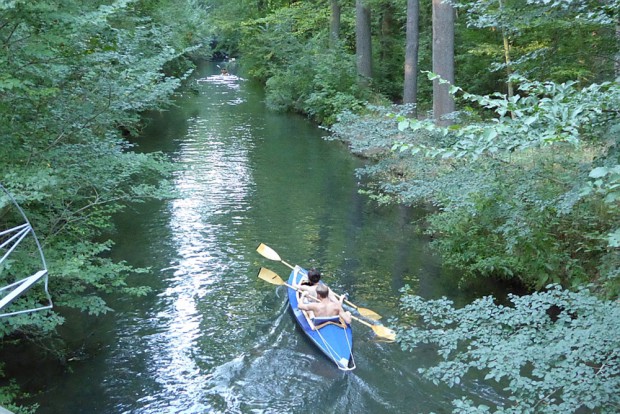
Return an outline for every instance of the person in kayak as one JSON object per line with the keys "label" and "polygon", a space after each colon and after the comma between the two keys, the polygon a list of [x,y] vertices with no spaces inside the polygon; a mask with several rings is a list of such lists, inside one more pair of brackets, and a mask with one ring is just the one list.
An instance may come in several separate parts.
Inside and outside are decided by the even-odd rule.
{"label": "person in kayak", "polygon": [[310,303],[304,303],[307,295],[309,295],[307,291],[302,291],[301,300],[298,301],[298,308],[302,310],[311,311],[314,313],[314,317],[329,317],[338,316],[348,324],[350,324],[352,319],[350,312],[344,310],[342,306],[345,296],[341,296],[339,301],[335,302],[329,299],[329,288],[323,284],[318,284],[316,287],[316,291],[318,302],[310,298]]}
{"label": "person in kayak", "polygon": [[[307,292],[309,296],[317,297],[316,287],[320,285],[321,273],[317,269],[313,268],[307,271],[307,278],[302,279],[301,283],[298,285],[296,285],[297,289],[303,292]],[[328,286],[328,296],[330,300],[334,302],[338,302],[338,299],[330,288]]]}
{"label": "person in kayak", "polygon": [[301,290],[315,292],[316,288],[320,281],[321,277],[320,273],[317,269],[313,268],[307,271],[307,278],[302,279],[300,286],[299,286]]}

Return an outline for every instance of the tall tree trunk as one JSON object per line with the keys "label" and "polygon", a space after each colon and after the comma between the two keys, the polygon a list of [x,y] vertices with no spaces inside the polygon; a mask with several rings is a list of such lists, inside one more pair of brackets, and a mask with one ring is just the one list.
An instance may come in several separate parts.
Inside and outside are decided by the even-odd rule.
{"label": "tall tree trunk", "polygon": [[383,62],[391,57],[391,48],[390,44],[393,38],[394,12],[392,3],[385,3],[382,7],[381,23],[380,40],[380,57]]}
{"label": "tall tree trunk", "polygon": [[267,6],[268,0],[257,0],[257,8],[260,14],[266,11],[267,10]]}
{"label": "tall tree trunk", "polygon": [[616,79],[620,77],[620,11],[617,15],[616,20],[616,46],[618,47],[618,51],[616,54],[616,60],[615,64],[616,70]]}
{"label": "tall tree trunk", "polygon": [[507,85],[508,97],[510,98],[514,95],[514,91],[512,81],[511,83],[510,77],[512,74],[511,62],[510,51],[510,45],[508,37],[504,33],[503,35],[504,50],[506,67],[507,78],[508,76]]}
{"label": "tall tree trunk", "polygon": [[[507,79],[507,94],[509,99],[513,97],[514,93],[513,83],[510,79],[512,73],[510,51],[510,44],[507,36],[503,32],[503,37],[505,58]],[[510,111],[511,117],[513,119],[515,119],[515,115],[514,111]]]}
{"label": "tall tree trunk", "polygon": [[[455,75],[454,64],[454,50],[455,12],[452,6],[448,3],[441,0],[432,0],[432,29],[433,35],[432,60],[433,72],[449,83],[454,84]],[[440,126],[448,126],[453,122],[444,118],[444,116],[455,111],[455,102],[453,97],[449,92],[450,85],[440,82],[437,78],[433,82],[433,108],[435,123]]]}
{"label": "tall tree trunk", "polygon": [[372,76],[372,59],[371,36],[371,15],[370,8],[365,4],[365,0],[356,0],[356,50],[357,70],[362,84],[367,84]]}
{"label": "tall tree trunk", "polygon": [[[417,105],[417,87],[418,65],[419,35],[419,0],[407,0],[406,44],[405,53],[404,78],[403,103]],[[417,110],[414,105],[412,113],[413,117],[417,114]]]}
{"label": "tall tree trunk", "polygon": [[341,5],[339,0],[330,0],[331,9],[330,28],[330,47],[334,47],[338,42],[340,35],[341,11]]}
{"label": "tall tree trunk", "polygon": [[[502,25],[503,27],[501,28],[502,32],[504,51],[507,79],[507,90],[508,98],[512,98],[514,94],[513,84],[510,78],[512,74],[511,60],[510,51],[510,42],[503,24]],[[499,0],[500,11],[503,16],[503,1]],[[511,117],[515,120],[515,115],[513,111],[511,111]]]}

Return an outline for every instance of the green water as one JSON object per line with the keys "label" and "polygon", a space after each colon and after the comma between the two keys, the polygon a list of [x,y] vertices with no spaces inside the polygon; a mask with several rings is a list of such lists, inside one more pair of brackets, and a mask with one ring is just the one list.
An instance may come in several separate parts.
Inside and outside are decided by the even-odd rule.
{"label": "green water", "polygon": [[262,89],[241,78],[221,78],[214,64],[205,64],[195,76],[194,90],[179,98],[175,109],[152,116],[152,121],[138,143],[140,151],[164,151],[177,166],[173,181],[179,196],[171,200],[135,206],[119,217],[114,256],[138,266],[151,266],[152,273],[135,281],[153,287],[153,293],[145,298],[109,298],[115,312],[97,320],[72,317],[63,332],[84,350],[61,369],[41,365],[29,381],[31,390],[45,389],[33,399],[41,404],[40,413],[408,413],[451,412],[451,400],[465,396],[484,402],[497,398],[495,393],[472,379],[453,389],[435,386],[422,379],[416,370],[434,357],[430,349],[404,353],[397,344],[379,342],[370,329],[354,322],[354,357],[358,369],[348,373],[340,372],[301,334],[287,308],[285,290],[255,278],[261,265],[286,278],[290,270],[281,263],[268,261],[254,250],[262,242],[274,248],[287,263],[320,267],[328,284],[337,292],[348,292],[350,301],[384,315],[384,321],[398,314],[399,289],[408,283],[421,295],[429,298],[444,295],[461,302],[479,292],[461,293],[455,286],[454,277],[441,269],[439,260],[429,250],[427,240],[415,230],[416,210],[396,207],[378,207],[358,193],[359,185],[353,171],[362,164],[339,143],[322,140],[325,132],[298,116],[272,113],[264,107]]}

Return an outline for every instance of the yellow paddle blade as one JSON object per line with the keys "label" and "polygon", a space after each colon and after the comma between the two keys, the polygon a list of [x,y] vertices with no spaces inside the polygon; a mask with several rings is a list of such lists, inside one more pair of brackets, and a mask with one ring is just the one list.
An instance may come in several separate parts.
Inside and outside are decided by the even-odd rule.
{"label": "yellow paddle blade", "polygon": [[383,317],[370,309],[358,307],[357,310],[360,314],[361,315],[367,318],[374,320],[379,320]]}
{"label": "yellow paddle blade", "polygon": [[[375,320],[379,320],[383,317],[382,316],[375,312],[369,309],[359,307],[345,298],[344,302],[355,309],[356,310],[363,316],[370,319]],[[336,294],[336,298],[340,299],[340,296]]]}
{"label": "yellow paddle blade", "polygon": [[256,248],[257,252],[266,258],[271,260],[278,261],[279,261],[288,267],[292,269],[294,268],[293,266],[281,259],[281,258],[277,252],[268,246],[262,243]]}
{"label": "yellow paddle blade", "polygon": [[[293,269],[293,266],[283,260],[277,252],[268,246],[263,243],[260,243],[256,250],[260,254],[264,257],[270,260],[278,261]],[[354,308],[363,316],[373,320],[379,320],[383,317],[370,309],[360,308],[351,302],[347,300],[344,301]],[[265,279],[264,280],[269,282],[269,280]],[[285,284],[283,282],[279,284]],[[339,295],[336,296],[339,298]],[[273,272],[269,271],[274,274]]]}
{"label": "yellow paddle blade", "polygon": [[396,340],[396,333],[392,330],[384,326],[380,325],[373,325],[355,316],[351,315],[351,319],[358,321],[358,322],[371,328],[375,333],[379,337],[388,341],[392,341],[392,342]]}
{"label": "yellow paddle blade", "polygon": [[268,269],[264,268],[261,267],[257,276],[261,279],[266,281],[269,283],[277,285],[284,285],[285,283],[281,277],[274,272]]}
{"label": "yellow paddle blade", "polygon": [[268,246],[262,243],[256,248],[257,252],[266,258],[272,260],[277,261],[281,261],[279,254]]}
{"label": "yellow paddle blade", "polygon": [[384,326],[380,325],[372,325],[371,327],[375,334],[383,339],[390,341],[395,341],[396,339],[396,333],[392,330]]}

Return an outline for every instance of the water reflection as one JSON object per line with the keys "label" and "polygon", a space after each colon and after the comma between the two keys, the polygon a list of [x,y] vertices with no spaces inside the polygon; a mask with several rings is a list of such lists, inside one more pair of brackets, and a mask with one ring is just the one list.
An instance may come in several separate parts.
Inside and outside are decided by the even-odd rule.
{"label": "water reflection", "polygon": [[429,297],[456,290],[443,281],[441,269],[414,227],[410,210],[379,208],[358,193],[353,169],[360,164],[343,147],[320,140],[322,132],[300,117],[269,113],[263,106],[261,91],[242,79],[209,74],[218,70],[208,65],[196,84],[199,94],[187,94],[176,109],[165,115],[157,114],[142,148],[166,151],[178,167],[173,180],[179,195],[175,199],[127,213],[120,222],[116,255],[140,266],[153,266],[153,274],[144,282],[153,286],[155,296],[115,302],[115,324],[97,332],[106,348],[96,359],[72,366],[75,374],[56,377],[63,394],[49,392],[40,397],[41,413],[73,412],[106,413],[277,413],[340,412],[344,413],[449,412],[451,400],[474,393],[486,402],[492,393],[469,381],[452,390],[432,385],[421,379],[417,369],[430,359],[431,350],[403,353],[396,344],[379,343],[370,329],[354,322],[354,356],[358,369],[347,374],[340,371],[304,337],[287,308],[286,291],[256,279],[258,267],[267,266],[286,278],[289,268],[262,258],[255,250],[261,241],[275,248],[289,263],[320,267],[334,290],[350,293],[353,302],[388,317],[398,312],[398,289],[407,282]]}
{"label": "water reflection", "polygon": [[240,89],[240,82],[245,80],[235,75],[229,74],[224,75],[222,74],[217,75],[212,75],[196,79],[196,83],[199,85],[202,83],[207,83],[215,85],[223,85],[228,87],[232,89]]}
{"label": "water reflection", "polygon": [[[230,298],[222,278],[222,270],[226,268],[231,252],[221,250],[229,247],[219,239],[222,223],[241,225],[248,206],[247,197],[252,185],[247,154],[250,146],[244,127],[228,129],[220,124],[218,115],[199,113],[188,121],[188,132],[174,158],[180,168],[174,181],[180,196],[170,204],[170,231],[176,251],[173,276],[167,280],[168,287],[159,295],[164,308],[157,314],[160,332],[149,337],[147,346],[152,352],[153,376],[161,388],[160,395],[167,396],[152,401],[152,395],[138,401],[139,412],[206,412],[211,406],[204,398],[209,392],[209,379],[215,375],[204,369],[205,363],[213,363],[213,358],[196,358],[197,355],[210,355],[218,348],[209,336],[223,335],[215,327],[225,326],[235,319],[234,310],[223,306],[211,306],[207,313],[200,303],[218,303],[223,297],[227,303]],[[239,89],[239,78],[231,75],[221,76],[215,75],[198,80],[216,85],[229,95]],[[243,102],[240,97],[228,96],[226,101]],[[204,349],[205,344],[212,349]]]}

